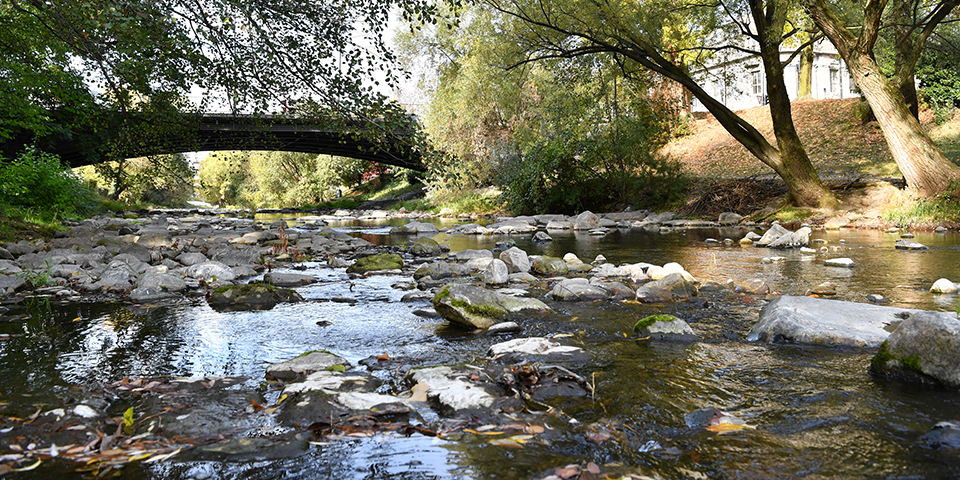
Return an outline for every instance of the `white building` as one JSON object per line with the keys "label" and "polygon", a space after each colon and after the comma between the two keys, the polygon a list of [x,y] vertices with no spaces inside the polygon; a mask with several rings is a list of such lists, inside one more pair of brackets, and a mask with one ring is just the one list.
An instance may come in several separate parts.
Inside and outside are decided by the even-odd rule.
{"label": "white building", "polygon": [[[719,52],[700,68],[693,70],[692,77],[699,82],[706,92],[732,110],[736,111],[767,104],[767,87],[762,61],[758,55],[750,55],[745,52],[731,49]],[[811,84],[811,98],[816,99],[831,99],[861,97],[852,78],[832,43],[826,40],[822,40],[814,45],[814,54]],[[798,96],[800,73],[800,55],[796,55],[784,69],[785,85],[790,99],[795,100]],[[699,100],[694,98],[691,105],[692,112],[703,112],[707,110]],[[781,52],[781,60],[786,61],[794,51],[785,47]],[[751,40],[751,48],[758,51],[758,46]]]}

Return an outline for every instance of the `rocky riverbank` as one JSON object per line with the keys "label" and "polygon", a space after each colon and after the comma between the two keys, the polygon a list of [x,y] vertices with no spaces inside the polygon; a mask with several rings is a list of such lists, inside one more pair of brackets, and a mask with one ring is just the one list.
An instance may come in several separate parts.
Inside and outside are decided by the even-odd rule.
{"label": "rocky riverbank", "polygon": [[[135,450],[156,459],[190,450],[191,458],[252,458],[268,448],[271,456],[294,455],[315,440],[328,441],[370,432],[436,435],[493,431],[503,434],[503,446],[520,445],[536,436],[563,435],[546,429],[541,415],[560,399],[593,397],[598,394],[576,367],[592,354],[559,338],[524,337],[524,322],[564,302],[708,303],[702,296],[748,298],[768,303],[746,341],[797,342],[879,349],[874,373],[937,382],[954,389],[959,374],[944,365],[960,365],[955,351],[924,348],[931,329],[958,336],[949,315],[802,297],[777,296],[761,279],[697,279],[680,264],[609,264],[603,256],[582,260],[571,252],[561,258],[531,254],[511,244],[509,235],[529,235],[541,242],[551,242],[550,232],[574,230],[602,237],[620,228],[664,232],[704,227],[744,226],[743,217],[726,213],[714,221],[677,220],[669,213],[632,212],[499,218],[489,223],[463,223],[445,230],[448,234],[501,236],[498,249],[451,252],[431,238],[439,229],[414,217],[394,233],[417,236],[408,247],[381,247],[330,228],[328,222],[389,216],[386,212],[340,212],[332,216],[299,217],[294,229],[282,221],[265,224],[239,217],[179,216],[169,212],[134,218],[100,217],[81,222],[57,238],[18,242],[0,249],[0,286],[5,299],[0,321],[17,322],[23,298],[43,297],[63,302],[124,301],[147,305],[208,300],[214,308],[269,308],[278,303],[299,301],[296,288],[317,281],[312,276],[289,272],[306,263],[346,269],[359,284],[369,275],[401,275],[409,279],[394,286],[408,291],[403,301],[431,303],[418,311],[423,316],[439,315],[466,330],[509,338],[481,354],[482,364],[410,365],[387,355],[367,359],[355,366],[331,352],[311,352],[265,369],[265,377],[281,388],[276,397],[233,387],[245,378],[125,378],[103,388],[107,398],[144,397],[138,419],[104,419],[104,399],[85,398],[77,405],[56,407],[3,429],[36,439],[43,449],[17,453],[17,469],[36,458],[60,456],[82,462],[125,463]],[[707,239],[712,243],[799,250],[815,258],[820,252],[806,227],[792,231],[777,225],[746,224],[750,231],[740,238]],[[659,314],[636,323],[633,334],[635,341],[699,341],[695,331],[680,318]],[[694,426],[728,431],[753,427],[720,411]],[[267,440],[234,433],[274,423],[282,430]],[[825,268],[855,268],[841,257],[823,258]],[[810,285],[813,296],[830,296],[830,284]],[[383,391],[384,378],[401,387],[399,391]],[[103,432],[105,423],[115,430],[91,440],[89,432]],[[869,306],[868,322],[853,321]],[[46,438],[52,430],[62,433],[54,442]],[[577,475],[600,467],[584,465]],[[73,446],[55,454],[56,444]],[[921,249],[923,245],[902,244],[904,249]],[[902,336],[919,338],[912,347]],[[910,327],[891,337],[901,323]]]}

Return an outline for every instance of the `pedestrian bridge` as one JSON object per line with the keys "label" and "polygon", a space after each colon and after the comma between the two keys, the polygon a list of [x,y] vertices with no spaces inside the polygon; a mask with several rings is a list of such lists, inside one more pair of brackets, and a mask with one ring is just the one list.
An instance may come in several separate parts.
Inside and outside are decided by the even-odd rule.
{"label": "pedestrian bridge", "polygon": [[[389,132],[384,126],[371,121],[326,121],[312,117],[300,117],[288,115],[243,115],[213,114],[200,117],[175,128],[170,135],[156,135],[154,139],[143,141],[125,151],[120,151],[118,156],[127,158],[201,151],[245,150],[250,151],[283,151],[332,155],[367,160],[422,171],[421,152],[413,146],[414,121],[407,132]],[[92,155],[74,142],[63,140],[41,149],[57,154],[74,168],[95,163],[104,159],[99,155]]]}

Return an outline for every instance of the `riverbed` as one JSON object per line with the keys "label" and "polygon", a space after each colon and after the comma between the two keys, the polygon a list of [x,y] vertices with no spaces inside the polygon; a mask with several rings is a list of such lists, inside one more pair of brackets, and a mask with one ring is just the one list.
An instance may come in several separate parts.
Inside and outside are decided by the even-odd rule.
{"label": "riverbed", "polygon": [[[867,373],[874,350],[746,342],[745,337],[767,299],[724,291],[701,293],[706,302],[656,305],[621,302],[558,303],[535,291],[555,311],[519,318],[523,333],[494,336],[465,331],[440,319],[416,315],[430,302],[400,302],[410,277],[389,274],[353,280],[343,269],[309,261],[297,272],[316,276],[320,282],[297,290],[308,301],[261,311],[217,312],[201,298],[158,306],[111,303],[66,303],[39,299],[23,309],[29,320],[0,324],[0,334],[16,335],[0,343],[0,415],[18,417],[72,404],[106,385],[124,378],[248,376],[237,388],[259,392],[272,404],[278,402],[279,389],[263,381],[265,367],[315,349],[333,352],[357,366],[361,360],[382,355],[404,359],[409,365],[482,364],[489,345],[522,336],[548,336],[561,343],[580,346],[593,355],[591,360],[567,367],[591,382],[596,395],[563,399],[533,422],[545,428],[513,449],[491,442],[492,436],[456,430],[444,435],[384,435],[307,443],[306,449],[286,458],[222,458],[179,456],[148,464],[139,461],[97,472],[107,478],[160,478],[528,479],[545,477],[564,465],[595,463],[605,474],[673,478],[944,478],[960,476],[960,454],[921,448],[915,440],[940,420],[960,419],[960,393],[873,377]],[[763,278],[777,293],[799,295],[826,280],[837,284],[837,299],[866,303],[869,294],[881,294],[898,307],[956,311],[957,295],[933,295],[926,290],[940,277],[960,282],[960,235],[918,232],[913,240],[930,247],[920,252],[894,249],[899,234],[870,230],[815,231],[816,255],[723,244],[724,238],[739,240],[747,230],[706,228],[651,232],[618,229],[605,236],[552,232],[554,242],[536,243],[528,236],[508,237],[528,253],[561,256],[572,252],[588,263],[601,254],[611,263],[679,263],[700,280]],[[670,313],[687,321],[702,340],[694,343],[640,341],[631,337],[634,322],[654,313]],[[732,413],[756,428],[720,434],[686,424],[685,414],[708,405]],[[69,462],[49,458],[33,470],[6,474],[11,478],[91,477]],[[380,245],[405,246],[412,237],[389,235],[386,226],[352,223],[337,227]],[[453,249],[495,249],[507,236],[438,235],[436,239]],[[108,414],[121,417],[130,402],[104,400]],[[851,257],[854,268],[824,267],[824,258]],[[251,437],[276,426],[265,414],[249,433]],[[383,391],[398,394],[406,386],[387,383]],[[16,432],[0,432],[0,439],[14,444]],[[329,302],[334,297],[353,297],[354,303]]]}

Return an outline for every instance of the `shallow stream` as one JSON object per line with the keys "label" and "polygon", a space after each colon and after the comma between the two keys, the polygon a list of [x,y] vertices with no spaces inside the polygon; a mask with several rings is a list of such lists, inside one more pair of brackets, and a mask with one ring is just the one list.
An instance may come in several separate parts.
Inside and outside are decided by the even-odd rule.
{"label": "shallow stream", "polygon": [[[38,409],[60,407],[120,378],[243,376],[252,378],[237,388],[261,391],[272,402],[279,393],[262,381],[265,367],[311,350],[329,350],[353,363],[375,355],[405,358],[414,366],[482,362],[488,345],[519,336],[554,336],[559,342],[581,346],[594,355],[592,361],[568,367],[595,384],[596,398],[568,398],[553,406],[559,412],[541,418],[547,430],[517,449],[489,444],[490,436],[455,433],[440,438],[420,435],[386,436],[318,443],[292,458],[232,461],[171,459],[147,465],[134,462],[120,469],[103,472],[107,478],[156,478],[523,479],[540,478],[567,464],[595,462],[606,472],[668,478],[952,478],[960,476],[960,454],[934,451],[917,446],[915,440],[939,420],[960,419],[960,393],[871,377],[866,370],[875,351],[786,344],[757,344],[743,340],[766,301],[725,292],[704,293],[708,304],[556,303],[537,292],[556,312],[521,318],[523,334],[480,336],[413,313],[428,302],[402,303],[396,283],[411,281],[407,276],[381,276],[352,280],[344,271],[309,262],[301,273],[315,274],[321,282],[297,290],[309,301],[260,312],[216,312],[201,299],[174,305],[147,307],[124,304],[58,304],[39,299],[21,311],[30,320],[0,323],[0,334],[18,335],[0,342],[0,415],[26,417]],[[512,237],[528,253],[560,256],[571,251],[587,262],[600,253],[613,263],[679,263],[700,280],[763,278],[781,293],[797,295],[827,280],[838,285],[838,299],[865,302],[868,294],[882,294],[899,307],[954,311],[958,296],[936,296],[925,291],[939,277],[960,281],[960,234],[917,233],[915,240],[931,248],[920,252],[894,250],[895,235],[874,231],[814,232],[828,252],[817,256],[747,247],[707,244],[705,239],[742,238],[744,230],[691,229],[662,233],[616,231],[605,237],[554,233],[555,242],[539,245],[524,237]],[[703,340],[698,343],[647,343],[628,338],[634,322],[660,311],[686,319]],[[757,429],[720,434],[685,425],[684,414],[711,405],[739,416]],[[34,471],[7,474],[11,478],[84,478],[75,464],[47,460]],[[454,249],[493,248],[504,237],[440,236],[436,238]],[[405,244],[411,238],[387,235],[384,226],[340,226],[378,244]],[[823,267],[824,257],[849,257],[857,263],[853,269]],[[109,415],[121,416],[126,404],[107,405]],[[356,298],[353,304],[326,301],[338,295]],[[762,264],[762,257],[784,255],[785,260]]]}

